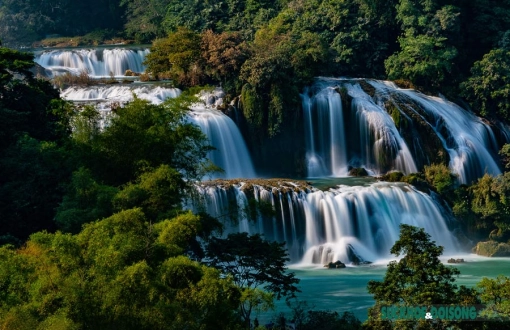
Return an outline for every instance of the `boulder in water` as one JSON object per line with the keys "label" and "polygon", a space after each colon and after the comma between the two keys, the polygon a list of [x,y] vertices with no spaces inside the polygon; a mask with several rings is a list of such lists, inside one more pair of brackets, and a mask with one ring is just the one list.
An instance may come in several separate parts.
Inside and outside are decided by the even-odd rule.
{"label": "boulder in water", "polygon": [[129,69],[125,71],[124,76],[140,76],[140,73],[134,72],[131,70]]}
{"label": "boulder in water", "polygon": [[359,168],[350,168],[349,170],[349,174],[350,176],[361,177],[367,176],[369,175],[365,168],[361,168],[363,167]]}
{"label": "boulder in water", "polygon": [[461,258],[457,259],[451,258],[447,260],[447,263],[463,263],[465,262],[464,259]]}
{"label": "boulder in water", "polygon": [[326,264],[323,266],[330,269],[339,268],[346,268],[346,265],[340,261],[338,260],[335,262],[331,262],[327,264]]}

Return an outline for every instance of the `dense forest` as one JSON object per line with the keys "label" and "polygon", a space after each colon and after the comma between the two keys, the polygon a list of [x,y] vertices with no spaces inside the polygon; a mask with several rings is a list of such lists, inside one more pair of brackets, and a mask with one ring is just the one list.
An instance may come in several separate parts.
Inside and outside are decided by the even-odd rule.
{"label": "dense forest", "polygon": [[[256,312],[272,309],[275,299],[296,297],[298,279],[286,270],[287,255],[283,244],[270,242],[257,235],[236,234],[221,238],[222,224],[206,214],[193,214],[182,209],[182,200],[193,192],[192,182],[217,169],[205,159],[211,146],[200,130],[184,119],[201,85],[222,85],[228,101],[237,100],[254,143],[265,145],[300,117],[300,92],[318,76],[343,76],[385,79],[432,94],[441,93],[490,121],[510,124],[510,1],[482,0],[309,0],[237,0],[185,1],[142,0],[68,1],[1,0],[0,4],[0,258],[0,329],[247,329]],[[99,113],[92,107],[79,108],[62,100],[51,82],[33,76],[33,55],[15,50],[45,39],[76,40],[96,45],[110,40],[153,44],[146,62],[150,79],[171,79],[184,93],[158,106],[139,99],[115,110],[115,115],[107,128],[98,130]],[[457,270],[442,266],[438,259],[442,252],[423,231],[405,225],[391,253],[409,257],[389,267],[383,283],[371,282],[368,289],[375,298],[377,307],[384,304],[487,304],[492,317],[509,316],[509,278],[481,281],[476,290],[452,285]],[[390,173],[383,180],[409,182],[424,191],[437,193],[446,201],[470,238],[507,242],[510,237],[510,145],[505,145],[500,153],[505,172],[497,177],[486,175],[470,185],[459,185],[446,164],[432,164],[415,174]],[[362,325],[350,314],[302,310],[294,308],[300,329],[333,328],[357,329]],[[374,307],[364,327],[380,329],[407,326],[380,321]],[[474,324],[430,324],[420,325],[481,329],[495,325],[481,322]],[[418,263],[432,256],[430,263]]]}

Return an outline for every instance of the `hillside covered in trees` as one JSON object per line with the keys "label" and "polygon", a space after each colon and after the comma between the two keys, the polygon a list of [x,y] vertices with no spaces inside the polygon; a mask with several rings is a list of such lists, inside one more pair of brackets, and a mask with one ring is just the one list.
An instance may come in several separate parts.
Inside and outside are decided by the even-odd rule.
{"label": "hillside covered in trees", "polygon": [[[183,201],[193,193],[193,183],[216,169],[205,157],[213,148],[198,127],[185,119],[200,85],[221,85],[228,101],[236,101],[245,122],[241,123],[251,139],[248,143],[263,148],[282,135],[291,140],[299,131],[294,124],[302,117],[300,93],[318,76],[389,79],[400,85],[436,95],[440,93],[470,109],[489,123],[510,124],[510,1],[482,0],[337,0],[221,1],[169,0],[48,1],[6,0],[0,2],[0,151],[0,328],[27,329],[247,329],[256,311],[272,309],[275,299],[296,297],[298,280],[285,267],[288,257],[283,243],[266,241],[259,235],[235,234],[221,237],[223,226],[212,217],[183,210]],[[29,47],[36,41],[69,43],[73,40],[93,45],[110,42],[152,43],[151,52],[146,58],[147,74],[152,80],[167,79],[185,92],[158,105],[139,99],[115,109],[110,124],[99,130],[99,112],[89,106],[78,108],[62,99],[51,83],[32,74],[33,55],[9,49]],[[509,316],[508,278],[486,279],[477,290],[451,286],[458,271],[443,267],[438,258],[442,252],[421,229],[402,227],[401,239],[391,252],[410,255],[400,264],[393,263],[383,284],[371,283],[369,289],[378,304],[396,304],[408,299],[417,304],[445,303],[488,304],[497,316]],[[437,158],[445,163],[425,165],[421,173],[390,172],[383,180],[405,182],[431,195],[439,195],[469,238],[507,242],[510,237],[510,171],[460,185],[440,154]],[[302,318],[300,329],[315,329],[329,321],[333,328],[361,326],[351,316],[318,311]],[[510,169],[510,148],[507,143],[500,152],[502,168]],[[367,328],[391,328],[393,324],[379,324],[374,313]],[[432,254],[433,268],[414,262]],[[438,288],[434,279],[428,271],[439,271],[442,287]],[[412,289],[424,278],[425,287],[419,292]],[[259,212],[268,205],[260,204],[249,211]],[[394,283],[403,291],[387,290]],[[481,329],[491,323],[472,325]]]}

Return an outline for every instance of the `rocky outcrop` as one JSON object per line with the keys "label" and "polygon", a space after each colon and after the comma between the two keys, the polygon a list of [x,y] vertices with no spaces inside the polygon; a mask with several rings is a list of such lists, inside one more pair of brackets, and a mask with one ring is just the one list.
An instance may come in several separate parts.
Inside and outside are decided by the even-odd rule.
{"label": "rocky outcrop", "polygon": [[360,177],[364,177],[369,175],[365,168],[359,167],[361,168],[357,168],[351,167],[349,169],[349,175],[351,176]]}
{"label": "rocky outcrop", "polygon": [[486,242],[480,242],[473,248],[473,252],[478,255],[490,257],[510,257],[510,244],[506,243],[501,243],[494,241],[488,241]]}
{"label": "rocky outcrop", "polygon": [[331,262],[327,264],[324,265],[325,268],[333,269],[336,268],[346,268],[346,265],[340,261],[338,260],[335,262]]}

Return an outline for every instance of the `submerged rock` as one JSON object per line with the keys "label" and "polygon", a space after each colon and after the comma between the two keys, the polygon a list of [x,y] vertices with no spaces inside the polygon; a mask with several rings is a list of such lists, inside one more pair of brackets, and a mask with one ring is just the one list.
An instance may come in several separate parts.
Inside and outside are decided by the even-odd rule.
{"label": "submerged rock", "polygon": [[346,268],[346,265],[340,261],[338,259],[335,263],[331,262],[327,264],[324,265],[325,268],[333,269],[336,268]]}
{"label": "submerged rock", "polygon": [[486,242],[480,242],[473,248],[473,252],[478,255],[490,257],[510,257],[510,244],[506,243],[500,243],[493,241],[488,241]]}
{"label": "submerged rock", "polygon": [[365,168],[361,168],[363,167],[359,168],[349,168],[349,175],[351,176],[360,177],[364,177],[369,175]]}

